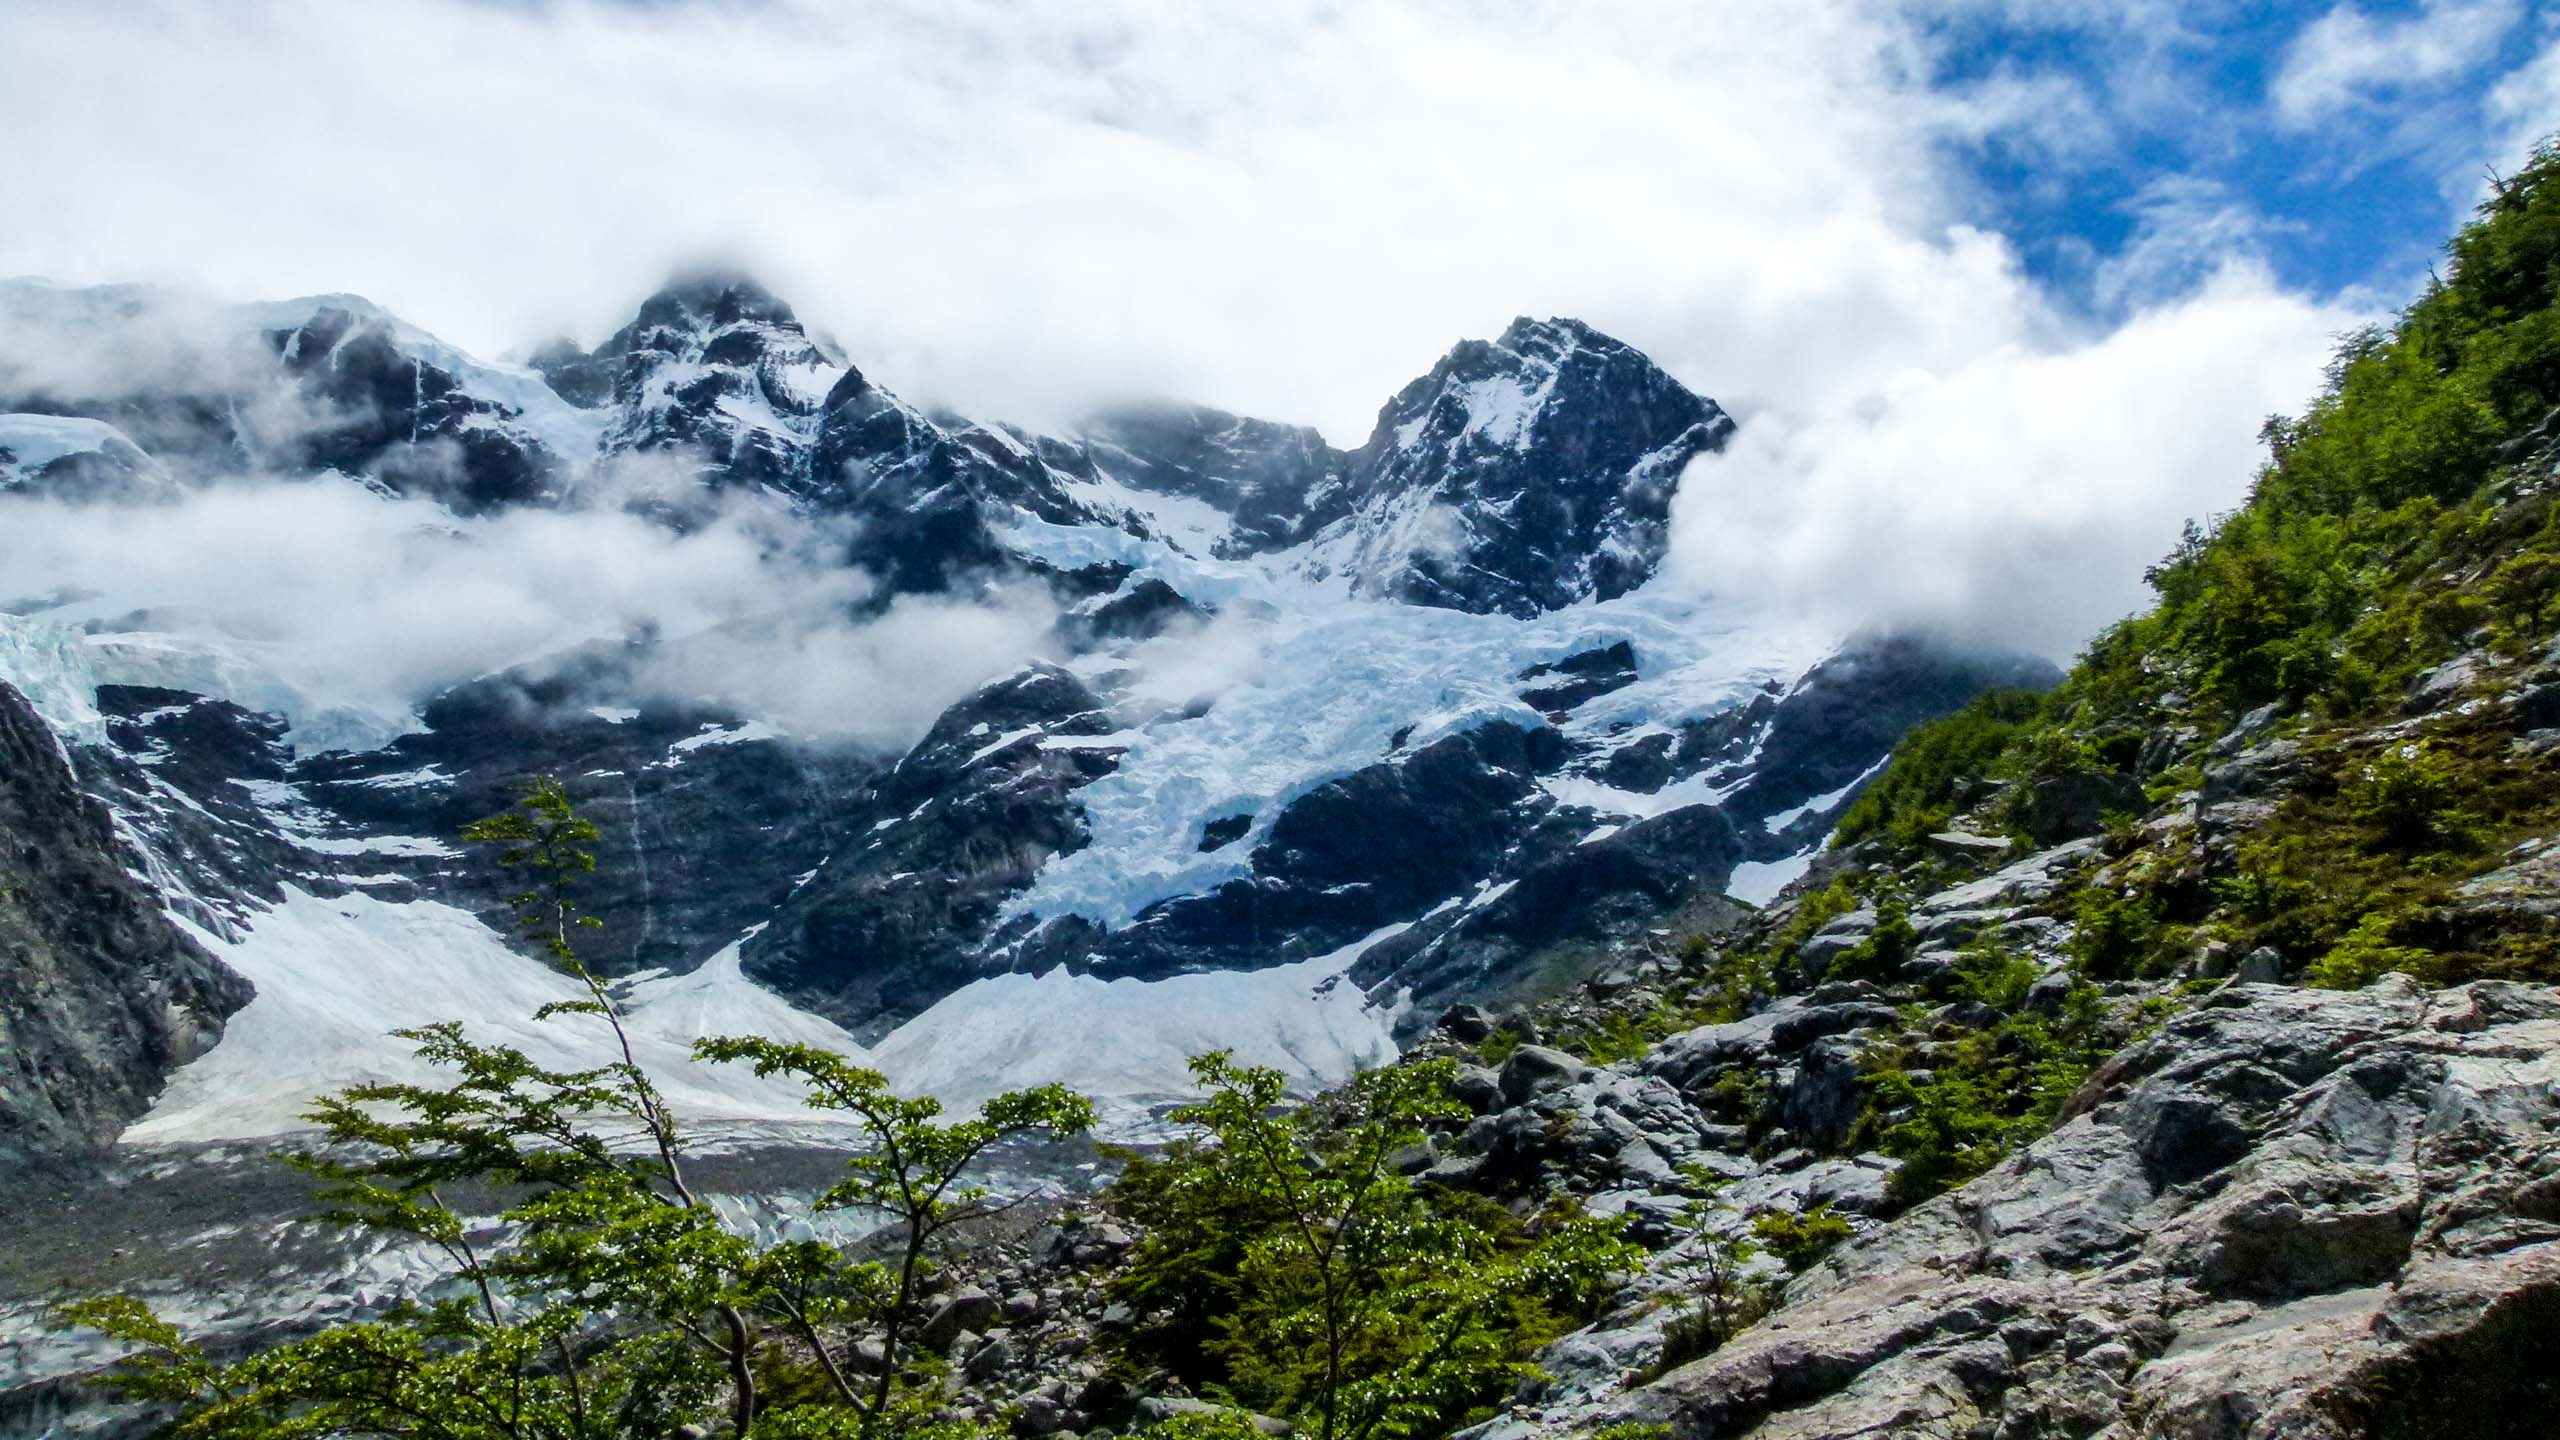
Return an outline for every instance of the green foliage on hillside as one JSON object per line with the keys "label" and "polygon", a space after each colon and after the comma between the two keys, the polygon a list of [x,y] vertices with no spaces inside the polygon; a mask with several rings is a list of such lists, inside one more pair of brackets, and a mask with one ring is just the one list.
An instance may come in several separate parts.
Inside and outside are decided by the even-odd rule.
{"label": "green foliage on hillside", "polygon": [[[2448,983],[2478,976],[2560,977],[2560,954],[2547,936],[2454,920],[2457,885],[2497,865],[2508,847],[2560,828],[2560,766],[2550,754],[2520,752],[2496,720],[2450,708],[2386,736],[2379,733],[2423,671],[2476,648],[2509,665],[2542,653],[2560,627],[2560,487],[2534,458],[2560,434],[2560,154],[2547,143],[2450,243],[2442,277],[2392,323],[2343,336],[2322,392],[2298,417],[2272,417],[2263,430],[2270,451],[2243,507],[2209,525],[2192,525],[2149,575],[2157,605],[2098,636],[2062,684],[2040,703],[2000,696],[1915,733],[1842,823],[1841,844],[1870,839],[1914,862],[1926,836],[1976,801],[1975,824],[2016,828],[2037,804],[2077,795],[2084,834],[2090,806],[2108,809],[2107,866],[2052,908],[2076,924],[2074,964],[2094,981],[2157,978],[2210,942],[2243,954],[2265,945],[2315,983],[2356,984],[2393,969]],[[2301,767],[2227,855],[2200,862],[2175,829],[2144,831],[2131,813],[2196,787],[2213,763],[2203,747],[2262,705],[2304,749]]]}
{"label": "green foliage on hillside", "polygon": [[1884,773],[1860,793],[1838,822],[1835,844],[1847,844],[1878,835],[1906,848],[1918,846],[1929,834],[1946,829],[1958,807],[1960,787],[1989,775],[2030,724],[2044,715],[2045,697],[2032,691],[1998,690],[1985,693],[1959,711],[1915,728],[1896,749]]}
{"label": "green foliage on hillside", "polygon": [[1289,1103],[1281,1073],[1208,1054],[1191,1062],[1207,1098],[1176,1113],[1192,1135],[1157,1158],[1133,1158],[1115,1188],[1115,1202],[1149,1231],[1111,1287],[1116,1298],[1153,1317],[1123,1343],[1127,1354],[1170,1369],[1193,1388],[1247,1409],[1296,1422],[1300,1433],[1329,1440],[1435,1435],[1482,1417],[1523,1373],[1535,1348],[1585,1320],[1639,1253],[1615,1237],[1618,1227],[1559,1209],[1521,1220],[1475,1194],[1414,1183],[1396,1161],[1425,1140],[1425,1124],[1466,1115],[1446,1093],[1453,1062],[1413,1062],[1366,1073],[1314,1103]]}
{"label": "green foliage on hillside", "polygon": [[1891,1181],[1892,1197],[1900,1204],[1914,1203],[1978,1176],[2019,1145],[2051,1128],[2064,1103],[2116,1044],[2094,986],[2076,984],[2049,1014],[2031,1010],[2023,1004],[2036,968],[2029,961],[1993,946],[1976,947],[1959,965],[1953,983],[1958,996],[1983,1007],[1985,1023],[1928,1022],[1915,1015],[1902,1032],[1860,1057],[1875,1103],[1857,1138],[1904,1162]]}
{"label": "green foliage on hillside", "polygon": [[2348,335],[2331,364],[2326,390],[2300,417],[2272,417],[2264,431],[2272,453],[2244,508],[2210,531],[2195,528],[2150,575],[2160,604],[2099,642],[2065,704],[2099,711],[2132,696],[2180,686],[2225,718],[2271,700],[2349,715],[2397,693],[2418,670],[2459,650],[2476,630],[2515,653],[2549,633],[2560,597],[2560,533],[2549,497],[2494,494],[2512,440],[2533,430],[2560,401],[2560,153],[2547,143],[2451,243],[2445,275],[2391,325]]}

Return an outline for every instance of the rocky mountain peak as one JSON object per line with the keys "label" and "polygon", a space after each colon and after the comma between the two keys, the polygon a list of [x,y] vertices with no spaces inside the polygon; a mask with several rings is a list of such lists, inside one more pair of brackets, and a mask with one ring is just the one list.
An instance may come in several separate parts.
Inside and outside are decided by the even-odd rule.
{"label": "rocky mountain peak", "polygon": [[546,373],[586,393],[595,394],[604,371],[610,373],[610,402],[616,413],[603,443],[609,452],[691,451],[700,457],[702,480],[711,485],[759,484],[799,496],[807,491],[819,416],[829,393],[847,368],[832,346],[811,337],[790,307],[756,281],[736,271],[713,269],[680,274],[643,302],[632,321],[585,358],[548,349],[539,359]]}
{"label": "rocky mountain peak", "polygon": [[1495,341],[1463,340],[1386,405],[1361,456],[1379,473],[1396,452],[1473,442],[1474,449],[1524,450],[1548,438],[1550,422],[1595,418],[1579,413],[1604,408],[1616,422],[1606,438],[1624,447],[1647,441],[1723,417],[1720,407],[1688,390],[1638,350],[1574,318],[1541,319],[1516,317]]}
{"label": "rocky mountain peak", "polygon": [[1726,412],[1664,372],[1643,353],[1577,320],[1521,317],[1493,341],[1464,341],[1387,403],[1368,442],[1351,457],[1351,513],[1323,539],[1323,563],[1349,575],[1354,591],[1473,611],[1530,615],[1585,599],[1614,597],[1649,579],[1665,548],[1669,500],[1688,461],[1721,448],[1734,426]]}
{"label": "rocky mountain peak", "polygon": [[801,324],[790,306],[745,272],[723,267],[705,267],[677,273],[642,304],[632,325],[640,331],[663,329],[701,334],[747,322],[797,332]]}

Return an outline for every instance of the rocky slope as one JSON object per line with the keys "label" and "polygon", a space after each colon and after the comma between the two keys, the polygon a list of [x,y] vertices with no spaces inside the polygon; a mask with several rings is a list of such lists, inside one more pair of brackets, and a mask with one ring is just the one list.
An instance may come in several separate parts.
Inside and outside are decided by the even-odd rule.
{"label": "rocky slope", "polygon": [[2328,1436],[2540,1434],[2554,1390],[2560,1296],[2559,1115],[2560,996],[2547,987],[2484,981],[2433,994],[2397,975],[2361,992],[2331,993],[2239,984],[2216,993],[2104,1067],[2073,1099],[2070,1119],[1980,1180],[1838,1250],[1790,1288],[1785,1309],[1731,1345],[1648,1386],[1637,1406],[1692,1434],[1839,1435],[1947,1430],[1998,1435]]}
{"label": "rocky slope", "polygon": [[[1497,1045],[1534,1031],[1560,1050],[1517,1049],[1491,1089],[1505,1103],[1456,1133],[1430,1173],[1482,1187],[1486,1173],[1638,1212],[1662,1249],[1606,1317],[1540,1355],[1547,1375],[1472,1433],[1483,1440],[1644,1424],[1687,1437],[2351,1437],[2542,1434],[2560,1370],[2560,1122],[2553,1068],[2560,1028],[2560,811],[2553,708],[2560,667],[2550,588],[2559,396],[2511,343],[2549,318],[2560,156],[2549,151],[2453,242],[2450,276],[2391,331],[2357,338],[2306,415],[2271,426],[2275,453],[2248,506],[2210,533],[2194,530],[2153,573],[2161,604],[2103,636],[2048,700],[1984,704],[1919,731],[1841,826],[1841,843],[1754,925],[1526,1016]],[[1699,1339],[1700,1263],[1760,1267],[1768,1313]],[[1736,1242],[1781,1238],[1817,1202],[1856,1219],[1835,1249],[1753,1257]],[[1459,1014],[1448,1044],[1482,1044],[1487,1021]]]}
{"label": "rocky slope", "polygon": [[0,917],[0,1171],[23,1175],[44,1161],[81,1156],[111,1143],[124,1124],[145,1111],[171,1070],[203,1053],[220,1037],[223,1020],[250,1001],[250,987],[169,922],[152,891],[127,873],[127,853],[102,805],[80,791],[55,739],[14,689],[0,684]]}

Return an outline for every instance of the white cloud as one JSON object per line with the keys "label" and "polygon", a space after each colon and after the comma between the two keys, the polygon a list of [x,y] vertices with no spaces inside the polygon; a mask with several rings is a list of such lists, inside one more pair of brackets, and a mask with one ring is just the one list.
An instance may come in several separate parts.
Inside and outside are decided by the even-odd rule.
{"label": "white cloud", "polygon": [[2118,252],[2097,264],[2093,278],[2093,295],[2102,306],[2118,311],[2173,301],[2196,292],[2203,283],[2235,263],[2259,259],[2267,235],[2298,227],[2264,217],[2219,183],[2188,177],[2171,177],[2152,183],[2127,207],[2136,219],[2135,231]]}
{"label": "white cloud", "polygon": [[872,619],[851,618],[868,582],[840,562],[842,537],[737,505],[680,535],[615,509],[521,509],[461,522],[428,501],[386,500],[341,478],[245,481],[192,492],[174,504],[95,507],[0,495],[0,570],[18,607],[40,620],[118,634],[179,637],[178,650],[128,641],[114,650],[126,660],[165,653],[192,687],[288,715],[302,744],[378,739],[405,728],[412,706],[443,688],[510,665],[542,666],[587,645],[645,632],[658,640],[639,669],[578,704],[631,700],[709,701],[737,707],[803,736],[904,747],[967,690],[1039,653],[1055,613],[1045,598],[1028,593],[903,598]]}
{"label": "white cloud", "polygon": [[1925,517],[1950,554],[2078,590],[2130,582],[2186,510],[2227,504],[2247,482],[2246,457],[2201,474],[2181,465],[2245,447],[2262,410],[2301,403],[2334,316],[2254,275],[2186,291],[2226,259],[2208,232],[2124,287],[2127,305],[2175,305],[2246,386],[2192,387],[2195,359],[2092,334],[2023,272],[2009,242],[1976,226],[1946,144],[2008,133],[2053,154],[2088,148],[2101,115],[2046,79],[2018,74],[1955,95],[1932,90],[1928,28],[1889,0],[1695,3],[1280,0],[1246,9],[1118,0],[1058,10],[977,0],[665,5],[274,1],[215,10],[167,5],[0,8],[12,82],[0,91],[0,191],[21,223],[0,230],[0,271],[192,281],[235,296],[351,289],[484,354],[564,324],[598,337],[679,257],[718,249],[746,259],[881,382],[920,398],[1038,424],[1126,392],[1167,393],[1321,426],[1340,444],[1363,440],[1380,402],[1462,336],[1495,334],[1513,314],[1575,314],[1636,344],[1795,457],[1825,444],[1806,428],[1905,404],[1915,374],[1995,415],[1997,387],[2110,354],[2112,394],[2045,393],[2038,426],[2102,425],[2124,393],[2183,397],[2143,408],[2160,442],[2086,466],[2034,446],[2042,431],[1999,423],[1961,448],[2004,473],[2031,465],[2073,514],[2168,514],[2168,528],[2070,536],[2087,574],[2044,573],[2003,549],[2006,514],[1945,510],[1948,476],[1925,456],[1900,465],[1857,427],[1827,448],[1858,455],[1866,503]]}
{"label": "white cloud", "polygon": [[2377,19],[2353,3],[2341,4],[2304,28],[2290,47],[2270,91],[2277,117],[2287,125],[2303,129],[2323,123],[2341,111],[2380,94],[2443,81],[2465,74],[2488,59],[2521,17],[2518,0],[2428,0],[2417,13],[2402,19]]}
{"label": "white cloud", "polygon": [[2235,503],[2258,458],[2254,432],[2264,415],[2299,405],[2302,375],[2325,357],[2329,334],[2358,318],[2344,311],[2307,310],[2248,267],[2231,267],[2186,299],[2148,311],[2110,333],[2051,349],[2010,347],[1949,368],[1910,370],[1875,395],[1841,410],[1744,426],[1726,455],[1694,461],[1674,507],[1674,579],[1701,587],[1769,596],[1842,627],[1897,619],[2066,656],[2100,627],[2142,603],[2141,564],[2168,549],[2183,518],[2204,518]]}
{"label": "white cloud", "polygon": [[2553,36],[2532,57],[2499,80],[2489,93],[2486,109],[2494,131],[2496,163],[2501,172],[2513,172],[2529,158],[2533,146],[2549,136],[2560,123],[2560,35]]}

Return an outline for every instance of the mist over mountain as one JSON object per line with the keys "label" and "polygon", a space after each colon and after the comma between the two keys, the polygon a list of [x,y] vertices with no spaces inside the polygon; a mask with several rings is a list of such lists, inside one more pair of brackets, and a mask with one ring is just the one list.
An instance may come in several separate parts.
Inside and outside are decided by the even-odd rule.
{"label": "mist over mountain", "polygon": [[[1740,594],[1657,586],[1683,477],[1731,441],[1735,422],[1626,345],[1573,320],[1517,320],[1493,340],[1468,340],[1386,402],[1367,441],[1344,452],[1304,428],[1181,405],[1115,409],[1057,434],[912,406],[743,273],[684,272],[592,351],[555,343],[522,368],[481,361],[353,296],[214,307],[143,289],[10,284],[0,568],[12,578],[0,671],[52,725],[172,908],[260,995],[142,1129],[291,1124],[255,1035],[307,1032],[297,1085],[370,1072],[378,1046],[320,1014],[413,1011],[400,975],[339,972],[315,995],[313,946],[391,955],[402,936],[505,970],[496,880],[456,852],[452,837],[531,773],[558,774],[601,824],[598,963],[608,974],[686,976],[744,1003],[795,1003],[889,1065],[963,1098],[1027,1078],[1102,1079],[1134,1104],[1177,1088],[1180,1056],[1216,1043],[1276,1057],[1313,1082],[1385,1055],[1439,1004],[1495,995],[1671,916],[1736,913],[1792,875],[1903,730],[1994,685],[2043,683],[2048,666],[1912,635],[1824,628]],[[1022,1048],[1004,1038],[1033,1014],[1093,1002],[1150,1062]]]}

